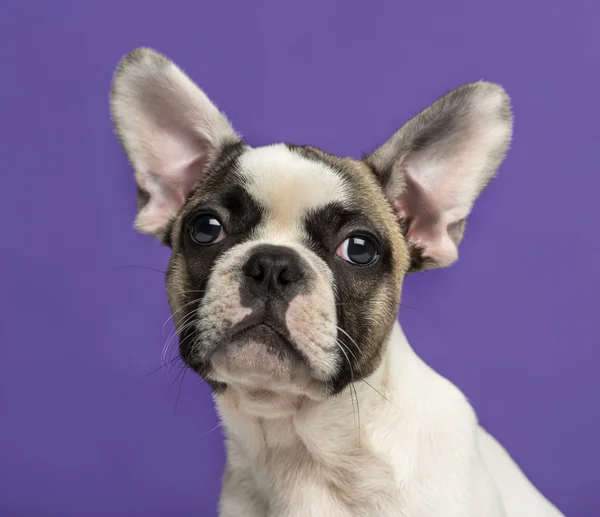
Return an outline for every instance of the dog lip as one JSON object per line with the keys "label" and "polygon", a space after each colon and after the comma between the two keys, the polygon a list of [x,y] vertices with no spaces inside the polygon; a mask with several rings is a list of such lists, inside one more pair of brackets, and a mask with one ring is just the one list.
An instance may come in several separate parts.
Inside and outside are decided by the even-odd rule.
{"label": "dog lip", "polygon": [[257,322],[242,327],[231,334],[230,339],[234,339],[239,338],[248,333],[252,333],[254,331],[264,330],[273,335],[291,351],[298,356],[300,351],[284,332],[280,330],[275,326],[265,320]]}
{"label": "dog lip", "polygon": [[236,338],[240,336],[253,330],[265,329],[271,332],[291,346],[293,345],[284,333],[265,321],[260,322],[245,326],[233,333],[231,337]]}

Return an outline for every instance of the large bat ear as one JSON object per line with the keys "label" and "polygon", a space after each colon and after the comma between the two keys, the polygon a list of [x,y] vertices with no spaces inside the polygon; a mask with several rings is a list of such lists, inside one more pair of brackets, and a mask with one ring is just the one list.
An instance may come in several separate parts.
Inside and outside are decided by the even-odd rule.
{"label": "large bat ear", "polygon": [[467,218],[476,199],[495,174],[507,151],[512,133],[512,118],[509,98],[501,86],[486,82],[477,82],[460,87],[446,95],[411,120],[365,160],[374,171],[397,215],[403,221],[413,260],[410,270],[414,271],[449,265],[458,259],[458,246],[462,239]]}
{"label": "large bat ear", "polygon": [[126,55],[118,65],[114,78],[111,95],[111,112],[116,132],[134,169],[138,187],[138,214],[134,225],[139,231],[162,238],[170,220],[175,216],[184,204],[190,192],[198,186],[207,170],[220,154],[224,147],[239,142],[239,138],[226,119],[200,88],[171,61],[150,49],[140,48]]}

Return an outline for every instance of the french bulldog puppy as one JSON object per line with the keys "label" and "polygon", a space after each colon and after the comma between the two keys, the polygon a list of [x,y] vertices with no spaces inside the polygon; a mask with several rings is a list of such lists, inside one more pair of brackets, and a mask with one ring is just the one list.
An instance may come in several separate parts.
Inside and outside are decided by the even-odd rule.
{"label": "french bulldog puppy", "polygon": [[226,435],[227,462],[220,505],[220,517],[556,517],[562,514],[538,492],[499,443],[479,426],[473,410],[457,387],[433,371],[412,351],[397,321],[403,279],[411,272],[447,266],[456,261],[467,218],[477,197],[497,172],[511,140],[512,120],[509,98],[500,86],[486,82],[471,83],[452,91],[404,125],[373,153],[359,160],[335,156],[314,147],[286,144],[252,147],[246,144],[204,92],[168,58],[143,47],[128,54],[117,67],[111,95],[111,111],[117,135],[131,161],[139,189],[136,229],[157,238],[172,249],[167,276],[168,296],[178,334],[180,357],[211,386]]}

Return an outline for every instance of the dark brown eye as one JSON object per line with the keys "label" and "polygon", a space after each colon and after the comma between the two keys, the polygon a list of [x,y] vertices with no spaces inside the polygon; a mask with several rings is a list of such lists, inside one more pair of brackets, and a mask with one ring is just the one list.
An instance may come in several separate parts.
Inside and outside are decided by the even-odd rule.
{"label": "dark brown eye", "polygon": [[351,263],[362,266],[372,265],[378,259],[377,244],[369,237],[361,235],[356,235],[348,238],[339,246],[336,252],[341,258]]}
{"label": "dark brown eye", "polygon": [[217,218],[210,214],[201,214],[193,220],[190,231],[192,239],[198,244],[203,245],[208,245],[216,243],[222,240],[225,236],[221,223]]}

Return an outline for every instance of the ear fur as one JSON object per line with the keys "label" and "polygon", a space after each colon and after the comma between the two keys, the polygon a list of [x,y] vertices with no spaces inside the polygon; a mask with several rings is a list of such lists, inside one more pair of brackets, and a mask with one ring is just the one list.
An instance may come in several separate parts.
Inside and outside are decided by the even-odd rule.
{"label": "ear fur", "polygon": [[115,129],[133,167],[138,185],[138,214],[134,226],[141,232],[162,238],[170,221],[182,207],[191,191],[197,187],[206,172],[225,146],[239,142],[239,138],[225,117],[194,82],[172,62],[162,55],[148,48],[139,48],[126,55],[119,63],[114,77],[110,99],[111,113]]}
{"label": "ear fur", "polygon": [[481,81],[462,86],[443,97],[411,120],[365,160],[375,173],[397,215],[403,222],[413,258],[412,271],[446,266],[457,260],[459,244],[463,236],[467,218],[476,199],[493,177],[504,158],[512,135],[512,118],[509,98],[503,88],[493,83]]}

